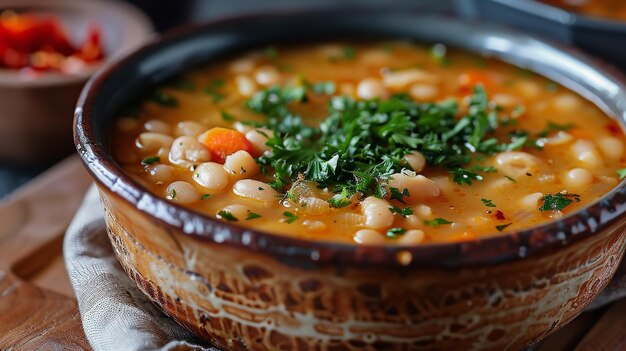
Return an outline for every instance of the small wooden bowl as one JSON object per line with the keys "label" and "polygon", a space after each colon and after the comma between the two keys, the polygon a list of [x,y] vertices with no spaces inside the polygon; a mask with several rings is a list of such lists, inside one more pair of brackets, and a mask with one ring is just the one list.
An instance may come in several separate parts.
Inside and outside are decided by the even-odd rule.
{"label": "small wooden bowl", "polygon": [[[35,77],[23,74],[16,70],[0,69],[0,104],[1,108],[0,129],[0,160],[23,164],[48,163],[59,159],[72,151],[72,112],[81,90],[87,80],[102,64],[98,64],[72,75],[53,72],[46,72]],[[152,26],[147,18],[132,6],[114,1],[48,0],[0,0],[0,12],[11,9],[17,12],[54,14],[65,27],[71,39],[84,40],[84,37],[73,37],[87,34],[87,27],[95,23],[101,28],[103,44],[106,56],[104,62],[112,59],[137,47],[147,40],[152,31]]]}
{"label": "small wooden bowl", "polygon": [[152,43],[103,71],[90,81],[79,100],[75,116],[75,140],[80,156],[100,189],[109,236],[120,263],[142,291],[167,314],[198,335],[228,350],[413,350],[520,349],[546,337],[576,317],[608,283],[617,268],[626,248],[626,185],[625,181],[598,201],[567,217],[526,230],[461,242],[399,247],[351,245],[300,239],[248,229],[216,219],[175,204],[153,194],[131,179],[111,157],[107,134],[117,108],[151,86],[197,65],[246,48],[286,42],[348,38],[408,38],[428,42],[440,42],[488,56],[493,56],[548,77],[589,98],[623,125],[626,114],[626,81],[582,55],[515,32],[450,18],[384,11],[345,14],[331,11],[250,16],[215,21],[203,26],[181,30]]}

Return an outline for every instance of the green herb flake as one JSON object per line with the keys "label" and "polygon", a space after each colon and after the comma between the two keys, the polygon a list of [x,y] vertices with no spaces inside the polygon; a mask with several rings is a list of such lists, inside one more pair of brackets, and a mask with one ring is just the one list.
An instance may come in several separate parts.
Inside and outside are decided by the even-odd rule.
{"label": "green herb flake", "polygon": [[228,211],[224,210],[222,210],[218,212],[218,217],[230,222],[234,222],[238,221],[238,218]]}
{"label": "green herb flake", "polygon": [[354,48],[349,46],[344,46],[342,50],[343,56],[345,59],[349,60],[353,60],[356,56],[356,52]]}
{"label": "green herb flake", "polygon": [[273,60],[277,58],[279,53],[277,48],[273,46],[269,46],[264,49],[263,50],[263,55],[267,58],[271,60]]}
{"label": "green herb flake", "polygon": [[431,47],[430,52],[431,56],[434,60],[440,64],[444,65],[448,65],[449,64],[449,60],[447,56],[447,48],[444,44],[438,43]]}
{"label": "green herb flake", "polygon": [[617,175],[618,173],[619,179],[623,179],[626,178],[626,168],[624,168],[616,170]]}
{"label": "green herb flake", "polygon": [[461,168],[457,168],[450,172],[453,176],[453,181],[460,185],[465,184],[472,185],[474,181],[479,181],[484,180],[482,176],[474,172]]}
{"label": "green herb flake", "polygon": [[201,194],[200,200],[203,201],[211,197],[211,194],[203,194],[202,196]]}
{"label": "green herb flake", "polygon": [[403,199],[404,197],[408,197],[410,196],[408,188],[403,188],[401,192],[399,189],[394,187],[390,187],[390,193],[391,191],[390,199],[399,201],[400,202],[404,204],[406,204],[406,203]]}
{"label": "green herb flake", "polygon": [[425,224],[429,226],[435,227],[435,228],[440,226],[441,225],[445,225],[454,223],[443,218],[436,218],[432,220],[425,220],[424,223]]}
{"label": "green herb flake", "polygon": [[316,94],[321,95],[331,95],[335,93],[336,91],[336,86],[334,82],[330,81],[326,81],[322,82],[314,83],[311,87],[312,91]]}
{"label": "green herb flake", "polygon": [[556,83],[552,82],[549,83],[548,83],[546,87],[547,91],[551,93],[555,93],[557,91],[558,87],[559,86]]}
{"label": "green herb flake", "polygon": [[253,212],[248,212],[247,217],[246,216],[245,220],[250,220],[259,218],[263,217],[261,215]]}
{"label": "green herb flake", "polygon": [[331,206],[337,208],[341,208],[352,204],[352,203],[348,197],[350,196],[348,193],[347,188],[343,188],[341,192],[341,193],[336,194],[326,201],[331,205]]}
{"label": "green herb flake", "polygon": [[189,92],[193,92],[197,89],[197,85],[191,80],[182,78],[173,81],[168,85],[178,90]]}
{"label": "green herb flake", "polygon": [[487,207],[491,207],[493,208],[498,207],[489,199],[481,198],[481,202]]}
{"label": "green herb flake", "polygon": [[507,223],[509,224],[505,224],[496,226],[495,227],[498,231],[502,231],[506,228],[510,226],[513,223]]}
{"label": "green herb flake", "polygon": [[385,235],[389,238],[397,238],[407,232],[407,230],[403,228],[392,228],[388,230]]}
{"label": "green herb flake", "polygon": [[152,165],[156,163],[160,162],[160,157],[156,156],[150,156],[152,157],[147,157],[142,160],[141,163],[143,165]]}
{"label": "green herb flake", "polygon": [[285,222],[289,224],[290,224],[297,220],[299,217],[288,211],[284,211],[286,212],[283,212],[283,216],[287,218],[286,219]]}
{"label": "green herb flake", "polygon": [[538,136],[543,138],[548,136],[550,134],[555,131],[568,131],[575,127],[574,123],[560,124],[555,123],[549,121],[546,129],[542,131],[537,134]]}
{"label": "green herb flake", "polygon": [[392,206],[388,208],[392,213],[401,215],[404,219],[405,218],[408,216],[413,214],[414,212],[411,207],[400,208],[395,206]]}
{"label": "green herb flake", "polygon": [[542,204],[539,208],[540,211],[560,211],[569,205],[575,202],[580,202],[580,195],[576,194],[560,192],[560,193],[551,194],[547,194],[541,198]]}
{"label": "green herb flake", "polygon": [[172,189],[169,194],[170,195],[168,195],[170,199],[175,199],[177,195],[177,193],[175,189]]}
{"label": "green herb flake", "polygon": [[236,120],[236,118],[232,115],[223,110],[221,112],[221,116],[224,121],[226,121],[231,122]]}
{"label": "green herb flake", "polygon": [[504,178],[510,181],[515,183],[516,181],[515,179],[509,176],[506,176],[505,174]]}
{"label": "green herb flake", "polygon": [[162,91],[155,91],[149,98],[149,100],[158,104],[165,107],[173,108],[178,106],[178,100],[174,97]]}

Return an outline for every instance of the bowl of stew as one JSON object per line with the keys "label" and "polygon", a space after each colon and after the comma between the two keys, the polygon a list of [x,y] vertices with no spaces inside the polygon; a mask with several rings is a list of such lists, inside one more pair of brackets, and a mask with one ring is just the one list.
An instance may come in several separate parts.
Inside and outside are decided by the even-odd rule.
{"label": "bowl of stew", "polygon": [[164,312],[197,335],[221,347],[234,350],[385,349],[489,349],[522,348],[544,338],[577,316],[610,280],[624,253],[625,170],[624,101],[626,90],[622,77],[587,57],[518,32],[446,17],[405,12],[358,12],[350,16],[324,11],[258,15],[218,20],[169,34],[106,68],[88,83],[75,110],[75,144],[100,191],[110,240],[121,265],[140,289]]}
{"label": "bowl of stew", "polygon": [[511,0],[475,0],[470,1],[457,1],[456,6],[461,14],[468,17],[477,18],[514,27],[577,47],[610,61],[621,68],[626,67],[626,53],[618,48],[625,44],[626,28],[626,4],[618,0]]}
{"label": "bowl of stew", "polygon": [[134,7],[114,1],[100,2],[69,0],[50,1],[32,0],[0,0],[0,104],[3,110],[0,122],[0,161],[25,164],[49,163],[71,153],[72,149],[71,118],[73,109],[83,86],[90,76],[106,62],[138,46],[151,35],[152,27],[148,19]]}

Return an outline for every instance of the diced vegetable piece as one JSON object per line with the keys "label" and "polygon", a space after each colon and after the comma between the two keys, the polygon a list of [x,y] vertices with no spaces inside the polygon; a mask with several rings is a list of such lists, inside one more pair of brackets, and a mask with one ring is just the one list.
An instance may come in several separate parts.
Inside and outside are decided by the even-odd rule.
{"label": "diced vegetable piece", "polygon": [[240,150],[244,150],[252,154],[253,150],[251,143],[246,138],[244,134],[236,130],[218,127],[215,127],[200,135],[199,140],[208,148],[211,153],[212,159],[223,164],[226,157]]}

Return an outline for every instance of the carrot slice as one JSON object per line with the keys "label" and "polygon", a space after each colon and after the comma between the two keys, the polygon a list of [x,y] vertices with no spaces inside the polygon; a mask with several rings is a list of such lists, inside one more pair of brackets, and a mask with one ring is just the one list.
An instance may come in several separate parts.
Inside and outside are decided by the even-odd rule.
{"label": "carrot slice", "polygon": [[253,148],[251,144],[242,133],[236,130],[218,127],[215,127],[202,134],[199,138],[200,142],[204,144],[209,150],[213,160],[218,162],[223,163],[226,157],[240,150],[243,150],[253,154]]}

